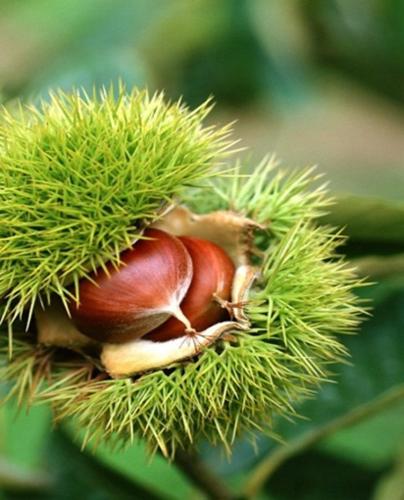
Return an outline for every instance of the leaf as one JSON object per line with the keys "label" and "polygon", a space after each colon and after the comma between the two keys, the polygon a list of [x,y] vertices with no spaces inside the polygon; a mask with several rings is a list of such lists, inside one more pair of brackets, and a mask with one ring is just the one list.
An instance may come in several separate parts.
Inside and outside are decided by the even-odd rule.
{"label": "leaf", "polygon": [[[56,482],[52,491],[52,498],[59,499],[62,491],[73,495],[73,487],[77,489],[77,498],[82,497],[84,488],[93,490],[97,499],[112,498],[99,489],[111,491],[109,483],[116,483],[119,487],[113,490],[119,498],[132,498],[140,492],[146,492],[149,498],[153,498],[153,490],[168,499],[177,499],[188,498],[196,494],[196,490],[178,470],[161,457],[155,457],[151,462],[143,445],[139,444],[124,451],[113,452],[101,446],[96,451],[94,456],[90,453],[82,453],[63,432],[50,430],[50,410],[44,406],[31,408],[29,412],[21,411],[17,414],[17,409],[15,403],[9,402],[0,409],[0,453],[10,462],[22,467],[20,471],[35,474],[47,464],[46,470]],[[78,482],[71,478],[77,469],[83,470],[83,479]],[[64,463],[70,463],[75,467],[73,471],[65,467]],[[35,495],[31,492],[32,499],[42,497],[39,493]],[[102,475],[102,479],[98,480],[97,475]],[[0,500],[4,499],[0,490]],[[73,484],[67,487],[64,482]],[[29,479],[29,475],[23,475]],[[0,470],[2,464],[0,459]]]}
{"label": "leaf", "polygon": [[[279,500],[322,500],[326,499],[339,500],[353,499],[358,500],[368,500],[383,471],[377,470],[358,464],[353,463],[347,459],[338,458],[331,455],[313,450],[292,459],[272,477],[271,481],[264,491]],[[386,498],[382,500],[392,500]]]}
{"label": "leaf", "polygon": [[380,480],[373,497],[372,496],[373,500],[404,500],[404,455],[401,455],[397,461],[394,468]]}
{"label": "leaf", "polygon": [[404,400],[402,402],[357,425],[340,431],[319,445],[320,449],[339,457],[351,460],[353,462],[374,467],[383,466],[391,461],[391,457],[395,455],[400,447],[404,444],[404,421],[403,417],[404,413]]}
{"label": "leaf", "polygon": [[[304,417],[293,421],[279,420],[275,427],[281,437],[288,441],[303,435],[359,406],[372,400],[385,391],[404,380],[404,344],[402,337],[404,326],[404,289],[382,284],[366,291],[367,295],[378,297],[377,301],[374,305],[373,316],[365,322],[361,331],[358,335],[346,337],[344,342],[351,354],[350,364],[333,367],[335,383],[324,383],[319,392],[313,398],[302,403],[298,409],[299,414]],[[365,462],[380,466],[396,453],[400,435],[404,434],[404,421],[400,416],[401,406],[387,412],[378,417],[379,424],[373,423],[372,431],[366,440],[364,432],[356,439],[357,427],[326,441],[324,445],[329,453],[346,457],[353,454],[358,463]],[[204,457],[218,473],[226,476],[235,474],[252,466],[278,445],[260,433],[257,437],[257,451],[246,441],[239,439],[235,446],[232,463],[225,462],[217,451],[208,447],[204,447]],[[391,438],[385,439],[386,427],[391,434]]]}
{"label": "leaf", "polygon": [[[319,394],[313,400],[307,401],[300,406],[300,413],[308,419],[291,425],[287,421],[279,422],[279,432],[288,439],[301,434],[343,414],[353,408],[373,399],[396,384],[401,383],[404,379],[404,344],[402,340],[402,335],[404,328],[404,289],[391,293],[374,305],[373,316],[364,325],[361,332],[357,335],[346,338],[345,344],[351,354],[351,364],[335,367],[336,377],[337,382],[333,384],[324,384]],[[380,435],[374,452],[377,453],[377,448],[384,440]],[[401,419],[401,429],[404,433],[404,423]],[[372,293],[378,292],[380,287],[376,287]]]}
{"label": "leaf", "polygon": [[53,500],[77,498],[86,498],[86,500],[110,500],[121,499],[155,500],[166,497],[161,497],[151,489],[129,479],[119,472],[108,467],[98,460],[95,455],[81,450],[74,444],[64,430],[58,430],[53,433],[46,453],[49,470],[54,474],[56,482],[55,486],[50,496]]}
{"label": "leaf", "polygon": [[404,203],[389,200],[356,196],[352,195],[347,195],[337,198],[337,202],[326,217],[322,218],[321,222],[335,226],[346,226],[345,232],[352,241],[368,242],[369,244],[380,243],[400,246],[403,247],[404,243]]}
{"label": "leaf", "polygon": [[[395,452],[404,432],[404,420],[398,417],[395,422],[397,428],[388,427],[388,432],[397,438],[381,454],[379,449],[386,445],[385,435],[387,427],[383,425],[378,435],[366,433],[365,448],[360,450],[361,440],[355,440],[354,427],[349,430],[350,436],[343,441],[342,449],[332,445],[332,440],[344,433],[332,434],[352,424],[363,421],[368,416],[385,412],[387,402],[400,403],[402,407],[395,407],[400,414],[404,406],[404,394],[402,380],[404,380],[404,347],[401,340],[404,323],[404,291],[401,290],[375,305],[375,316],[365,327],[366,336],[349,338],[350,350],[357,362],[356,366],[342,366],[339,370],[339,385],[324,387],[319,397],[303,404],[301,413],[311,419],[294,426],[280,421],[281,434],[287,438],[287,444],[272,451],[254,469],[246,483],[245,492],[251,495],[257,492],[280,467],[326,437],[332,436],[328,443],[327,449],[336,455],[345,456],[349,460],[369,466],[383,466]],[[373,437],[373,446],[369,446],[369,436]],[[354,442],[357,448],[352,450]]]}
{"label": "leaf", "polygon": [[45,448],[49,433],[51,422],[50,413],[48,409],[44,407],[36,407],[31,409],[29,413],[23,410],[18,411],[15,402],[9,402],[0,409],[1,430],[0,433],[0,449],[2,454],[10,461],[30,469],[35,469],[42,463],[42,454]]}
{"label": "leaf", "polygon": [[178,500],[194,497],[197,491],[184,475],[173,465],[161,456],[157,455],[150,459],[143,444],[137,443],[124,450],[120,451],[111,452],[110,448],[100,445],[95,452],[98,460],[113,471],[117,471],[129,479],[137,482],[145,487],[153,488],[157,492],[169,499]]}

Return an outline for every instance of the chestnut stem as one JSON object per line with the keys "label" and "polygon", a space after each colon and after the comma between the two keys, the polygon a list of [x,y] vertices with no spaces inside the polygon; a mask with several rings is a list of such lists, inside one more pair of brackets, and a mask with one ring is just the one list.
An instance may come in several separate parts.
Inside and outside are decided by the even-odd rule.
{"label": "chestnut stem", "polygon": [[183,450],[177,450],[175,456],[174,462],[194,484],[204,492],[210,500],[227,500],[235,498],[232,492],[227,487],[223,481],[213,473],[210,469],[202,460],[196,452],[186,452]]}
{"label": "chestnut stem", "polygon": [[192,333],[196,333],[195,329],[192,326],[189,320],[184,314],[179,306],[175,306],[170,310],[171,314],[175,317],[181,322],[183,323],[186,328],[186,332]]}

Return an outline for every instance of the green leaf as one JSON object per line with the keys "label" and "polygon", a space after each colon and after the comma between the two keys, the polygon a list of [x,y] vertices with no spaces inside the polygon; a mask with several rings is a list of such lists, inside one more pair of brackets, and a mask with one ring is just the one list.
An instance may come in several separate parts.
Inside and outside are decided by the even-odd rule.
{"label": "green leaf", "polygon": [[143,444],[139,442],[124,450],[112,452],[108,447],[100,445],[96,450],[97,459],[111,469],[116,471],[128,478],[154,490],[169,499],[178,500],[194,497],[197,491],[189,481],[174,465],[169,463],[166,459],[159,455],[155,455],[152,459],[148,456],[147,450]]}
{"label": "green leaf", "polygon": [[[345,344],[351,354],[351,364],[336,367],[336,384],[324,384],[321,391],[317,397],[302,404],[299,412],[308,419],[291,425],[287,421],[279,422],[278,431],[288,439],[299,435],[343,414],[353,408],[373,399],[396,384],[401,383],[404,379],[404,344],[402,340],[402,335],[404,327],[404,289],[399,291],[393,292],[374,306],[373,315],[364,325],[360,334],[352,337],[347,337]],[[383,435],[385,428],[383,424],[378,435],[368,436],[374,445],[371,450],[359,439],[355,442],[353,437],[354,429],[348,433],[343,441],[345,445],[334,441],[334,451],[341,451],[346,445],[350,443],[357,447],[357,454],[361,455],[363,460],[378,461],[378,457],[383,456],[385,460],[389,455],[396,452],[395,447],[396,443],[387,441]],[[392,417],[390,423],[389,431],[398,436],[400,432],[404,432],[404,419],[397,420]],[[380,449],[383,445],[387,448],[380,455]],[[391,426],[394,419],[395,425]]]}
{"label": "green leaf", "polygon": [[[373,316],[365,322],[361,331],[358,335],[346,337],[344,343],[351,354],[350,364],[336,366],[334,370],[336,383],[324,383],[319,393],[301,404],[297,411],[305,418],[289,421],[280,418],[275,426],[281,437],[288,441],[303,435],[363,404],[372,400],[385,391],[404,380],[404,344],[401,339],[404,328],[404,290],[386,284],[368,289],[365,294],[378,297],[377,301],[374,305]],[[352,455],[357,463],[366,463],[378,466],[384,464],[396,453],[400,435],[404,435],[404,419],[402,419],[402,406],[397,406],[374,418],[369,422],[337,434],[325,441],[322,446],[328,452],[345,458]],[[204,452],[205,459],[222,475],[233,475],[252,466],[278,444],[259,434],[256,441],[257,454],[247,441],[239,440],[234,449],[233,459],[230,464],[221,458],[217,451],[206,446]],[[386,428],[391,435],[386,438]],[[363,431],[359,430],[364,425]]]}
{"label": "green leaf", "polygon": [[392,470],[381,479],[377,487],[374,495],[372,500],[403,500],[404,496],[404,456],[402,453],[397,462]]}
{"label": "green leaf", "polygon": [[[278,427],[288,443],[269,453],[252,472],[245,489],[247,494],[254,494],[287,462],[319,443],[335,456],[344,456],[350,463],[354,461],[368,467],[384,467],[397,452],[404,434],[404,421],[402,417],[404,406],[404,394],[402,381],[404,377],[404,347],[402,341],[402,332],[404,324],[404,292],[402,289],[376,304],[374,317],[365,326],[361,336],[351,337],[348,342],[355,365],[339,367],[338,384],[325,386],[318,397],[301,405],[301,413],[310,419],[293,426],[283,420]],[[358,434],[354,424],[360,422],[369,427],[363,432]],[[385,411],[389,404],[396,404],[392,415]],[[391,439],[386,439],[386,432],[390,433]],[[373,421],[365,421],[372,415]]]}
{"label": "green leaf", "polygon": [[51,424],[51,418],[49,409],[42,406],[33,408],[28,413],[23,409],[19,411],[15,403],[10,401],[0,409],[0,448],[1,452],[6,458],[12,462],[30,469],[36,468],[42,463],[42,454],[45,448],[48,437]]}
{"label": "green leaf", "polygon": [[345,232],[352,240],[356,241],[367,242],[371,244],[380,243],[398,245],[404,245],[404,203],[388,200],[373,198],[362,197],[351,195],[347,195],[337,198],[337,202],[326,217],[322,218],[321,221],[334,226],[346,226]]}
{"label": "green leaf", "polygon": [[55,485],[51,495],[52,500],[78,498],[85,498],[89,500],[139,499],[156,500],[160,498],[170,498],[166,496],[161,497],[151,489],[129,479],[118,471],[112,469],[102,463],[91,453],[80,450],[63,430],[57,430],[53,434],[46,452],[48,467],[55,477]]}
{"label": "green leaf", "polygon": [[344,500],[348,499],[363,500],[369,500],[377,482],[384,471],[372,469],[363,465],[353,463],[346,459],[335,457],[331,455],[313,450],[293,458],[283,467],[274,474],[264,491],[269,493],[271,497],[280,500],[323,500],[327,499],[334,500]]}

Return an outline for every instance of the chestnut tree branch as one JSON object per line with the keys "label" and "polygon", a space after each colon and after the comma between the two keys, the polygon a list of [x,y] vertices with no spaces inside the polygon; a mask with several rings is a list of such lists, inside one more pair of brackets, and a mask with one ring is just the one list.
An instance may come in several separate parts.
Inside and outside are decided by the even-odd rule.
{"label": "chestnut tree branch", "polygon": [[234,498],[234,496],[221,479],[215,475],[205,463],[204,463],[196,452],[189,453],[182,450],[177,450],[174,461],[176,465],[192,482],[206,494],[209,499],[216,500],[228,500]]}
{"label": "chestnut tree branch", "polygon": [[261,461],[252,472],[246,484],[244,492],[246,498],[254,498],[265,484],[276,471],[281,466],[289,459],[301,453],[327,437],[342,429],[350,427],[372,416],[394,404],[404,398],[404,384],[400,384],[385,392],[373,400],[357,407],[344,415],[333,420],[322,426],[295,439],[283,446],[277,448]]}
{"label": "chestnut tree branch", "polygon": [[404,254],[400,253],[395,255],[387,256],[372,256],[360,257],[352,260],[356,267],[360,276],[369,276],[374,279],[381,279],[399,275],[404,275]]}

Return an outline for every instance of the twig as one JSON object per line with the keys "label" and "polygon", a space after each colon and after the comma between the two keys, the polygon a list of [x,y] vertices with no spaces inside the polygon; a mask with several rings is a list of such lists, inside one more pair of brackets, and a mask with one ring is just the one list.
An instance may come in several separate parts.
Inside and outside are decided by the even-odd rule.
{"label": "twig", "polygon": [[228,500],[235,497],[227,487],[207,466],[196,453],[188,453],[181,450],[177,450],[174,461],[178,468],[182,470],[191,481],[205,493],[209,499],[216,500]]}
{"label": "twig", "polygon": [[356,259],[352,259],[352,263],[356,266],[358,273],[362,276],[369,276],[376,279],[386,278],[391,276],[404,275],[404,254],[400,253],[395,255],[387,256],[373,256],[361,257]]}
{"label": "twig", "polygon": [[339,430],[349,427],[374,415],[404,398],[404,383],[392,388],[373,400],[358,407],[349,412],[344,415],[333,420],[321,427],[307,433],[285,445],[276,449],[260,462],[257,467],[253,470],[245,486],[244,493],[247,498],[253,498],[279,467],[290,458],[298,454]]}

